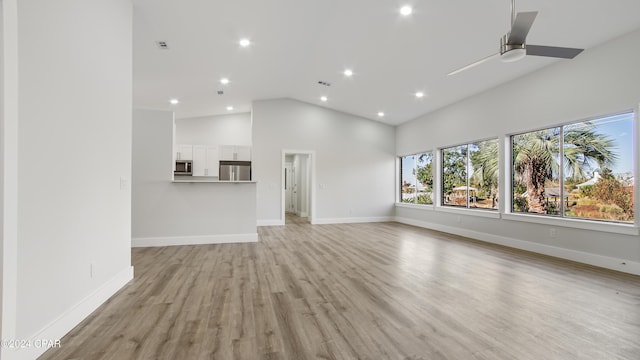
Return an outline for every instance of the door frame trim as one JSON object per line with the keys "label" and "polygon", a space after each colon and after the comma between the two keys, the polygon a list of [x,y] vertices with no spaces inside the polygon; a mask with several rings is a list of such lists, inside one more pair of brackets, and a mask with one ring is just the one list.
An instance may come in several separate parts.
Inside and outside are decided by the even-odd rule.
{"label": "door frame trim", "polygon": [[316,214],[316,169],[316,153],[312,150],[304,150],[282,149],[281,156],[281,169],[280,173],[281,181],[280,191],[281,195],[281,204],[280,209],[281,215],[280,219],[282,224],[285,224],[285,201],[284,178],[285,164],[287,155],[307,155],[309,159],[309,204],[308,208],[309,212],[308,217],[311,224],[315,224]]}

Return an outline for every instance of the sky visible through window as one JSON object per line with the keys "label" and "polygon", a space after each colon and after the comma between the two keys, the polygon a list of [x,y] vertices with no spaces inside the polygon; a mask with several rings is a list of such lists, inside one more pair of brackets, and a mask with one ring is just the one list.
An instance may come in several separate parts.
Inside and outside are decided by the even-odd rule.
{"label": "sky visible through window", "polygon": [[633,125],[634,113],[627,113],[625,114],[617,115],[600,119],[593,122],[597,132],[607,136],[613,140],[615,144],[615,152],[619,157],[611,167],[612,173],[615,174],[632,173],[634,164],[633,141]]}
{"label": "sky visible through window", "polygon": [[412,184],[416,184],[416,177],[414,173],[416,157],[414,156],[407,156],[402,158],[402,179]]}

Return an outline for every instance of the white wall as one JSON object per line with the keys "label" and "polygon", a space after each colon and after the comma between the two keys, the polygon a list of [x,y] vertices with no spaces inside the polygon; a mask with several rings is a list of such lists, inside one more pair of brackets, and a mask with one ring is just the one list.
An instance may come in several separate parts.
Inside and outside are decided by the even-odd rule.
{"label": "white wall", "polygon": [[181,144],[204,145],[234,145],[251,146],[251,113],[239,113],[235,114],[202,117],[179,119],[175,119],[176,127],[176,143]]}
{"label": "white wall", "polygon": [[5,195],[4,181],[5,173],[4,169],[5,139],[5,135],[4,92],[5,85],[4,74],[4,37],[5,35],[3,13],[3,2],[0,0],[0,272],[0,339],[4,339],[3,332],[3,321],[4,299],[3,292],[4,275],[7,271],[4,267],[4,227],[5,205],[4,201]]}
{"label": "white wall", "polygon": [[[60,337],[133,277],[130,259],[130,189],[120,187],[121,177],[128,181],[131,173],[132,15],[132,6],[129,0],[68,0],[63,3],[40,0],[18,1],[17,16],[18,31],[17,116],[18,132],[17,139],[17,206],[7,211],[17,211],[17,289],[14,295],[17,303],[15,336],[19,339]],[[36,357],[30,350],[24,350],[20,357]],[[8,358],[14,354],[3,354]]]}
{"label": "white wall", "polygon": [[[17,219],[18,197],[18,176],[17,172],[18,150],[18,52],[17,47],[18,35],[17,12],[17,0],[2,0],[2,7],[2,98],[2,112],[0,127],[1,158],[2,186],[2,262],[2,325],[0,333],[2,339],[16,339],[17,303],[17,270],[18,224]],[[0,350],[0,358],[7,358],[8,349],[3,347]]]}
{"label": "white wall", "polygon": [[382,220],[392,215],[394,196],[394,128],[374,121],[289,99],[279,99],[253,102],[253,174],[258,183],[257,212],[259,224],[280,224],[285,220],[281,218],[282,149],[315,151],[316,177],[315,216],[316,222],[338,222]]}
{"label": "white wall", "polygon": [[[628,110],[637,109],[640,101],[640,46],[640,30],[596,48],[589,49],[572,61],[560,61],[553,65],[509,83],[399,126],[396,133],[396,153],[402,155],[492,137],[502,137],[510,133],[540,128],[545,126]],[[397,207],[396,215],[400,221],[409,222],[509,245],[626,271],[640,273],[640,237],[636,235],[626,235],[557,226],[544,225],[510,220],[482,218],[462,215],[460,223],[456,221],[459,215],[437,211],[428,211]],[[549,230],[557,227],[557,238],[550,238]],[[471,71],[483,71],[479,68]]]}
{"label": "white wall", "polygon": [[134,246],[145,246],[252,241],[257,241],[256,216],[256,183],[239,184],[229,183],[172,183],[173,113],[165,111],[141,110],[134,110],[133,121],[133,169],[132,192],[132,234]]}

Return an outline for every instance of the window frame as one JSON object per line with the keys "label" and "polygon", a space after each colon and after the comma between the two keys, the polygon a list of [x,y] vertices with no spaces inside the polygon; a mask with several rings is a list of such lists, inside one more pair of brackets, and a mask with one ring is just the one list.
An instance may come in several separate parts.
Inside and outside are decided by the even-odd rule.
{"label": "window frame", "polygon": [[[508,205],[505,209],[504,214],[530,216],[538,218],[546,218],[579,221],[588,221],[602,224],[629,225],[638,226],[638,220],[636,215],[633,222],[626,222],[592,218],[572,217],[565,215],[566,210],[564,198],[565,194],[565,172],[564,167],[565,137],[565,127],[573,125],[578,125],[622,115],[631,115],[632,124],[634,136],[631,146],[632,153],[638,146],[637,135],[637,124],[638,112],[633,110],[629,110],[604,115],[594,116],[584,119],[564,122],[556,125],[550,125],[532,130],[520,131],[504,135],[506,139],[509,153],[508,160],[509,174],[508,178],[509,182],[509,187],[504,190],[509,192],[504,194],[509,201]],[[545,131],[558,128],[558,176],[560,199],[559,204],[558,215],[514,211],[514,203],[513,182],[515,174],[513,153],[514,149],[513,142],[513,137],[538,131]],[[632,162],[634,178],[634,214],[638,213],[638,204],[637,199],[638,195],[635,178],[638,171],[637,166],[638,161],[637,156]]]}
{"label": "window frame", "polygon": [[[526,222],[560,228],[568,228],[636,236],[640,235],[640,216],[636,216],[640,209],[640,193],[637,189],[638,184],[635,180],[640,173],[640,102],[636,107],[576,120],[549,124],[535,128],[523,129],[498,135],[499,185],[499,201],[497,211],[474,211],[478,208],[466,208],[440,205],[442,201],[442,150],[464,144],[462,143],[439,147],[432,151],[434,165],[432,169],[434,178],[433,189],[433,206],[396,202],[396,207],[411,208],[421,211],[435,211],[473,217],[480,217],[502,219],[509,221]],[[529,214],[511,211],[513,202],[512,182],[513,176],[513,158],[511,136],[541,130],[601,119],[624,114],[633,114],[633,132],[632,149],[636,155],[633,162],[634,188],[634,223],[613,222],[593,219],[550,216],[543,214]],[[467,145],[497,138],[495,136],[467,143]],[[457,221],[461,222],[461,217],[457,216]],[[401,174],[397,169],[395,174]]]}
{"label": "window frame", "polygon": [[500,136],[496,137],[490,137],[458,144],[438,148],[438,154],[439,154],[437,166],[439,170],[438,179],[438,197],[437,202],[433,199],[437,209],[447,212],[470,211],[474,212],[481,211],[488,212],[492,214],[496,213],[500,215],[502,206],[499,200],[496,209],[492,208],[470,207],[469,195],[467,189],[466,206],[460,206],[444,204],[444,168],[443,164],[444,158],[444,150],[464,146],[466,147],[465,166],[465,183],[468,190],[470,186],[470,178],[469,169],[471,164],[470,145],[475,145],[490,141],[496,141],[498,148],[498,187],[497,192],[499,197],[502,197],[501,182],[502,184],[502,173],[500,165],[501,152],[500,149]]}
{"label": "window frame", "polygon": [[[426,151],[420,151],[416,153],[407,154],[398,156],[398,167],[396,172],[398,177],[398,182],[396,188],[396,205],[404,207],[425,208],[433,208],[435,201],[435,168],[433,165],[435,161],[435,150],[428,150]],[[402,197],[403,171],[403,158],[410,156],[414,156],[415,157],[413,170],[416,177],[415,189],[417,195],[418,185],[417,175],[418,163],[418,159],[421,154],[431,154],[431,159],[432,169],[431,174],[433,182],[431,191],[432,195],[432,204],[421,204],[417,202],[417,196],[414,198],[414,202],[404,202]]]}
{"label": "window frame", "polygon": [[[560,215],[541,214],[517,212],[513,212],[513,178],[514,174],[513,163],[513,147],[512,136],[560,127],[559,149],[564,152],[564,126],[594,121],[605,118],[628,114],[632,114],[633,135],[632,150],[636,155],[640,149],[640,128],[639,123],[640,103],[638,108],[626,110],[584,118],[579,120],[568,121],[520,131],[507,133],[503,136],[505,156],[505,162],[502,168],[508,175],[502,177],[505,184],[501,191],[501,195],[505,202],[501,212],[501,218],[508,220],[527,222],[562,227],[566,227],[630,235],[640,235],[640,220],[638,216],[640,193],[637,189],[637,176],[640,170],[640,156],[636,156],[633,161],[634,189],[634,222],[630,223],[575,217],[565,217],[564,212],[564,205],[562,205]],[[560,188],[562,197],[564,194],[563,169],[559,178],[561,182]],[[564,159],[561,153],[559,166],[563,166]]]}

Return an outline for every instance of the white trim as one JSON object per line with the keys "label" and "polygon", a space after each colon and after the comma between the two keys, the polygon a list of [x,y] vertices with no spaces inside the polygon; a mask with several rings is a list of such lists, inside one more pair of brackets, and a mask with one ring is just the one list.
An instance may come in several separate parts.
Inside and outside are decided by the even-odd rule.
{"label": "white trim", "polygon": [[622,234],[629,235],[640,235],[640,229],[631,224],[627,225],[626,224],[592,221],[585,219],[575,219],[564,217],[560,218],[542,215],[520,214],[510,213],[501,214],[503,219],[511,221],[518,221],[563,227],[575,228],[596,231]]}
{"label": "white trim", "polygon": [[[313,225],[316,214],[315,207],[316,209],[316,152],[312,150],[304,150],[282,149],[281,154],[281,168],[280,172],[281,184],[280,188],[281,200],[281,220],[283,226],[285,222],[285,202],[284,179],[283,173],[285,168],[285,163],[286,155],[307,155],[309,161],[307,164],[308,169],[310,165],[309,184],[308,182],[309,190],[308,188],[309,197],[308,202],[309,220]],[[265,227],[270,225],[261,225]]]}
{"label": "white trim", "polygon": [[[635,216],[634,223],[636,227],[640,227],[640,217],[637,215],[640,211],[640,191],[637,191],[638,186],[639,182],[640,168],[640,156],[635,155],[635,160],[633,173],[634,175],[634,186],[636,190],[634,192],[635,199],[634,200],[635,208],[634,206]],[[633,152],[634,150],[637,155],[640,150],[640,121],[639,117],[640,109],[640,102],[634,112],[634,116],[633,125],[635,132],[634,136],[632,137],[633,141],[632,146]]]}
{"label": "white trim", "polygon": [[464,207],[442,206],[436,206],[435,209],[437,211],[456,214],[460,215],[471,216],[476,216],[488,218],[494,218],[498,219],[502,216],[498,210],[491,210],[487,209],[483,210],[479,208],[472,208],[472,209]]}
{"label": "white trim", "polygon": [[395,203],[399,203],[402,199],[401,200],[402,195],[401,190],[401,181],[402,176],[401,169],[402,156],[396,156],[395,163],[395,173],[396,175],[394,181],[394,189],[395,189],[394,193]]}
{"label": "white trim", "polygon": [[517,239],[494,235],[467,229],[454,227],[401,217],[395,217],[395,221],[401,223],[467,237],[495,244],[551,256],[605,268],[636,275],[640,275],[640,262],[632,261],[584,252],[525,241]]}
{"label": "white trim", "polygon": [[239,243],[256,242],[258,241],[258,237],[257,233],[249,233],[247,234],[236,234],[214,235],[188,236],[160,237],[132,238],[132,247],[155,247],[170,246],[193,245],[219,244],[228,243]]}
{"label": "white trim", "polygon": [[512,180],[511,176],[512,172],[511,166],[512,162],[512,154],[510,137],[507,135],[501,135],[500,139],[499,158],[499,172],[498,179],[499,185],[498,193],[499,195],[498,206],[502,213],[508,208],[510,209],[513,203],[512,194]]}
{"label": "white trim", "polygon": [[281,219],[265,219],[263,220],[257,220],[257,225],[258,227],[265,226],[283,226],[285,225],[285,221]]}
{"label": "white trim", "polygon": [[[57,318],[30,337],[30,343],[34,345],[36,340],[53,340],[60,339],[86,318],[100,306],[133,279],[134,275],[134,269],[132,266],[124,269],[117,274],[92,293],[63,313]],[[34,359],[43,354],[49,348],[32,346],[16,350],[11,358],[18,359]]]}
{"label": "white trim", "polygon": [[396,207],[407,208],[424,210],[433,211],[435,207],[433,204],[422,204],[408,203],[396,202],[395,205]]}
{"label": "white trim", "polygon": [[442,198],[442,150],[438,149],[434,151],[434,158],[435,166],[431,166],[434,172],[434,179],[432,187],[434,196],[433,199],[434,205],[437,204],[439,205],[443,203]]}
{"label": "white trim", "polygon": [[381,222],[385,222],[394,221],[394,216],[384,216],[382,217],[365,217],[343,218],[329,218],[315,219],[311,224],[338,224],[359,223],[366,223]]}

